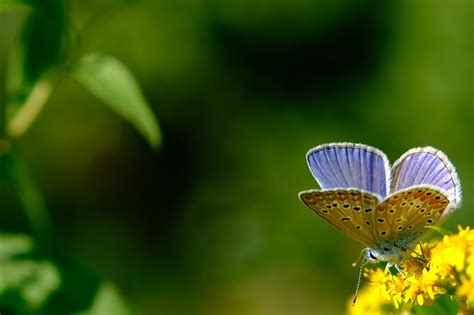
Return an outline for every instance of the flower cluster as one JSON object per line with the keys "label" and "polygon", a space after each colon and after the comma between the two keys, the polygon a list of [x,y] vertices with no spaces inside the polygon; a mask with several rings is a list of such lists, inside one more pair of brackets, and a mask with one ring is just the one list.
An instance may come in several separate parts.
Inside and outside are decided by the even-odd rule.
{"label": "flower cluster", "polygon": [[442,240],[436,242],[419,244],[416,249],[401,265],[403,272],[392,276],[387,269],[364,269],[364,277],[369,280],[369,284],[360,293],[356,305],[352,306],[352,299],[348,306],[348,314],[380,314],[394,309],[408,313],[413,306],[422,305],[432,305],[440,295],[449,295],[456,300],[462,313],[474,314],[474,230],[460,228],[457,234],[444,236]]}

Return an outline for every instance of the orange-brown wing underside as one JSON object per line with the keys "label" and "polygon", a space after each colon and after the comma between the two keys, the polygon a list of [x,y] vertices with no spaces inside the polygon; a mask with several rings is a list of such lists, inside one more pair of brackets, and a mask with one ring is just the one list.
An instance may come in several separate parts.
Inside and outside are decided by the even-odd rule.
{"label": "orange-brown wing underside", "polygon": [[369,193],[350,189],[347,190],[339,189],[329,190],[320,191],[316,190],[304,191],[299,194],[301,201],[323,219],[352,238],[370,246],[376,242],[376,236],[373,230],[373,216],[380,201],[378,197]]}
{"label": "orange-brown wing underside", "polygon": [[436,224],[449,204],[448,198],[442,193],[432,188],[419,186],[391,195],[382,203],[378,206],[373,218],[374,230],[374,234],[376,243],[381,243],[388,240],[397,240],[402,239],[407,235],[412,235],[417,239],[426,230],[425,227]]}

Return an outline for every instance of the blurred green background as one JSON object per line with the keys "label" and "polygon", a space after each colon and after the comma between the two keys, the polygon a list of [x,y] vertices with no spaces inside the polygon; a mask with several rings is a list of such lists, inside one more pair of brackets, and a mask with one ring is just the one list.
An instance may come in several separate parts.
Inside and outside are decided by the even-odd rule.
{"label": "blurred green background", "polygon": [[[474,3],[470,0],[427,0],[411,1],[249,0],[81,1],[66,1],[66,29],[78,36],[66,54],[99,52],[117,57],[134,73],[160,122],[163,143],[158,151],[151,150],[141,135],[69,76],[62,77],[32,128],[16,144],[15,150],[26,160],[51,212],[56,250],[80,262],[104,278],[115,283],[136,314],[187,314],[298,315],[342,313],[354,290],[357,270],[351,267],[362,247],[329,226],[304,207],[296,197],[299,191],[318,187],[304,162],[307,150],[318,144],[341,141],[366,143],[384,150],[392,162],[410,147],[432,145],[446,152],[458,170],[464,190],[464,206],[453,214],[445,226],[453,231],[457,224],[474,225],[474,205],[470,193],[474,188],[474,48]],[[0,187],[1,231],[30,233],[28,224],[10,185]],[[6,82],[6,60],[21,30],[21,11],[7,10],[0,13],[1,84]]]}

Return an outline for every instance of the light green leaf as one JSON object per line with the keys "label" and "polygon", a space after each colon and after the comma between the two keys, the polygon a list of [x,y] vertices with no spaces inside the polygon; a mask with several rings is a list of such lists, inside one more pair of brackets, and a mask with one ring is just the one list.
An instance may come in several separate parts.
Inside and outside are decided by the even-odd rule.
{"label": "light green leaf", "polygon": [[74,73],[75,76],[89,91],[106,104],[121,117],[130,123],[142,134],[153,148],[157,148],[161,141],[161,134],[158,122],[150,106],[143,95],[140,87],[137,81],[125,65],[114,57],[95,54],[90,54],[85,56],[80,60]]}
{"label": "light green leaf", "polygon": [[29,237],[25,235],[21,234],[12,234],[0,233],[0,260],[4,260],[12,257],[17,255],[24,254],[30,252],[33,248],[33,240]]}
{"label": "light green leaf", "polygon": [[90,310],[88,314],[93,315],[108,315],[112,314],[117,315],[130,315],[132,314],[128,307],[122,298],[120,294],[116,288],[110,283],[105,282],[99,288],[95,298],[94,303]]}
{"label": "light green leaf", "polygon": [[12,308],[26,310],[34,310],[39,308],[44,305],[52,293],[58,289],[61,283],[61,278],[58,269],[50,261],[42,259],[33,259],[34,255],[32,252],[34,248],[34,243],[30,236],[19,234],[0,233],[0,308]]}
{"label": "light green leaf", "polygon": [[59,272],[53,264],[47,261],[21,260],[6,260],[0,262],[0,305],[9,304],[9,301],[18,301],[14,303],[26,305],[30,308],[35,309],[44,304],[52,292],[56,291],[59,287],[61,282]]}

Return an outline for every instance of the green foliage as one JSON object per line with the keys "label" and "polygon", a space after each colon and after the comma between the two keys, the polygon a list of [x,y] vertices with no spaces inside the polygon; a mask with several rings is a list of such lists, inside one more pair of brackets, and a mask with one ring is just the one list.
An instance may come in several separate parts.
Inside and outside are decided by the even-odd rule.
{"label": "green foliage", "polygon": [[111,314],[118,315],[130,315],[132,314],[123,300],[116,288],[110,283],[102,283],[96,294],[94,302],[89,312],[90,315],[107,315]]}
{"label": "green foliage", "polygon": [[158,124],[149,105],[143,95],[137,81],[123,63],[113,57],[96,54],[90,54],[83,57],[79,62],[76,68],[75,76],[89,91],[106,104],[121,117],[131,123],[148,141],[151,146],[155,148],[160,144],[161,136]]}
{"label": "green foliage", "polygon": [[[70,64],[74,64],[73,74],[85,87],[125,120],[133,125],[155,149],[161,144],[161,134],[157,119],[142,93],[138,83],[131,72],[119,61],[115,58],[94,53],[83,56],[79,61],[75,60],[80,48],[73,46],[69,39],[73,36],[83,36],[75,33],[68,21],[64,0],[32,1],[6,1],[0,4],[0,8],[14,8],[27,6],[29,10],[26,15],[24,25],[21,31],[19,39],[11,50],[7,78],[8,106],[6,110],[6,119],[9,120],[7,134],[12,137],[22,136],[34,121],[48,99],[52,89],[50,80],[54,83],[66,75],[70,75]],[[5,109],[0,114],[0,118],[5,115]],[[4,130],[5,122],[0,127]]]}
{"label": "green foliage", "polygon": [[42,0],[40,1],[31,1],[30,6],[31,10],[27,16],[21,35],[10,56],[9,72],[7,78],[7,86],[9,90],[11,101],[16,104],[24,102],[33,85],[43,76],[60,63],[63,56],[63,50],[66,30],[64,0]]}
{"label": "green foliage", "polygon": [[32,239],[26,235],[16,234],[10,234],[2,233],[0,236],[0,259],[3,260],[9,259],[15,256],[25,254],[32,251],[34,247],[34,243]]}
{"label": "green foliage", "polygon": [[49,260],[42,258],[34,257],[29,255],[34,248],[32,239],[24,235],[2,234],[0,236],[0,270],[0,309],[10,309],[27,314],[31,311],[37,310],[43,306],[51,294],[59,288],[61,282],[59,272],[56,266]]}
{"label": "green foliage", "polygon": [[433,304],[429,306],[414,306],[411,310],[411,314],[416,315],[444,315],[459,314],[460,307],[458,303],[454,299],[454,298],[447,295],[444,295],[437,298]]}
{"label": "green foliage", "polygon": [[20,234],[11,234],[1,233],[0,238],[0,312],[8,310],[17,314],[34,314],[57,315],[63,314],[116,315],[129,315],[133,314],[129,309],[115,286],[109,282],[100,280],[97,276],[87,268],[70,260],[56,257],[47,258],[43,257],[32,239],[26,235]]}
{"label": "green foliage", "polygon": [[61,257],[55,257],[54,261],[61,275],[61,287],[52,294],[42,310],[45,315],[79,314],[98,315],[114,314],[121,315],[130,315],[132,314],[125,302],[118,291],[110,282],[102,280],[98,275],[85,266],[67,258]]}
{"label": "green foliage", "polygon": [[51,232],[51,227],[52,225],[43,195],[30,174],[27,166],[25,162],[18,158],[14,159],[11,159],[11,177],[13,181],[23,208],[35,235],[38,241],[45,245],[50,242]]}
{"label": "green foliage", "polygon": [[26,235],[0,234],[0,313],[25,315],[34,314],[61,315],[82,313],[94,315],[128,315],[132,314],[118,291],[111,283],[104,281],[89,269],[59,255],[55,247],[53,235],[54,228],[43,193],[30,172],[27,159],[23,159],[16,151],[16,139],[25,134],[43,109],[58,83],[69,76],[76,78],[92,93],[138,130],[153,148],[157,148],[161,141],[159,125],[134,76],[120,61],[115,58],[94,53],[79,58],[81,47],[72,44],[71,39],[76,30],[69,19],[69,9],[64,0],[32,0],[28,1],[0,0],[0,9],[8,9],[22,17],[16,40],[10,48],[5,81],[7,103],[0,105],[0,135],[7,134],[0,142],[0,176],[3,185],[10,182],[32,230],[33,238]]}

